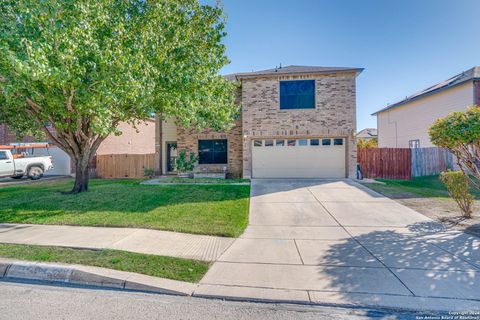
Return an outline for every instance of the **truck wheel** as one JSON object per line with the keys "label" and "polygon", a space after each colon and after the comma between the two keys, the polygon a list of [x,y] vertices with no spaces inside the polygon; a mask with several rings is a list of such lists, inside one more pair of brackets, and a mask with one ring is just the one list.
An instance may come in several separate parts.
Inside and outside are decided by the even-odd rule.
{"label": "truck wheel", "polygon": [[16,175],[18,176],[13,176],[10,178],[16,179],[20,179],[24,176],[22,175]]}
{"label": "truck wheel", "polygon": [[29,168],[28,173],[28,177],[32,180],[37,180],[41,178],[42,178],[43,174],[43,170],[41,167],[35,166],[33,166]]}

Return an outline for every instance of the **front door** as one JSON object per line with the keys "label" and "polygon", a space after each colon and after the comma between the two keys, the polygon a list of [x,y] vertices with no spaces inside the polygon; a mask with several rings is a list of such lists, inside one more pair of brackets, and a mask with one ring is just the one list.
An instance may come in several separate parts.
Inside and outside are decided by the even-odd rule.
{"label": "front door", "polygon": [[166,169],[167,173],[171,173],[175,172],[175,164],[177,156],[177,143],[175,142],[167,142],[166,147]]}

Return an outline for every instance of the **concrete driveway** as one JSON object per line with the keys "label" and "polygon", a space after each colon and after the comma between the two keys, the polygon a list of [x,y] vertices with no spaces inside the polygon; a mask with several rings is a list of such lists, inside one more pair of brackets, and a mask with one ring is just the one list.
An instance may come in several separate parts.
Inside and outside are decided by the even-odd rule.
{"label": "concrete driveway", "polygon": [[244,234],[232,244],[214,264],[202,281],[195,294],[202,296],[222,296],[263,300],[420,309],[452,311],[480,310],[480,239],[460,232],[448,231],[428,218],[377,193],[350,180],[252,180],[250,212],[250,224]]}

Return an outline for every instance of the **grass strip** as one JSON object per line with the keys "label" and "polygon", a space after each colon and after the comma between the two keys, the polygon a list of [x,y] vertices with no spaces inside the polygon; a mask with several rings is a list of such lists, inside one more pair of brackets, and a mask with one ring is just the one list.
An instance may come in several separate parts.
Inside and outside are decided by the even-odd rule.
{"label": "grass strip", "polygon": [[22,260],[41,262],[52,262],[100,267],[143,274],[158,277],[194,283],[199,281],[207,271],[209,265],[207,262],[178,258],[135,253],[125,251],[104,249],[105,250],[93,250],[46,246],[9,244],[0,244],[0,257]]}

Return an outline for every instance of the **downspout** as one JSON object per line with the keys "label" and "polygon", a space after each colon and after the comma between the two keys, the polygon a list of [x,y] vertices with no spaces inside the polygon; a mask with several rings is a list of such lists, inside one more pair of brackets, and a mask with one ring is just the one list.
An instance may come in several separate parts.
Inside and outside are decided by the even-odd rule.
{"label": "downspout", "polygon": [[479,96],[480,86],[480,82],[478,81],[473,81],[473,91],[474,89],[473,96],[474,100],[473,104],[476,105],[480,105]]}
{"label": "downspout", "polygon": [[163,173],[163,165],[162,157],[163,159],[162,150],[162,144],[163,136],[162,138],[163,132],[163,117],[161,116],[156,115],[155,118],[155,170],[155,174],[158,175],[162,175]]}

